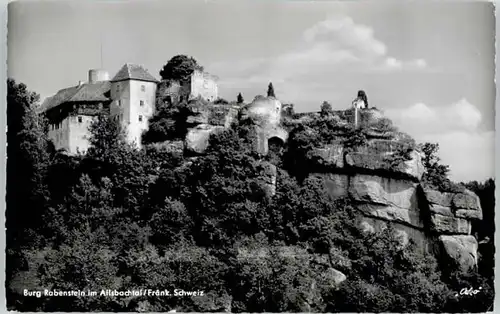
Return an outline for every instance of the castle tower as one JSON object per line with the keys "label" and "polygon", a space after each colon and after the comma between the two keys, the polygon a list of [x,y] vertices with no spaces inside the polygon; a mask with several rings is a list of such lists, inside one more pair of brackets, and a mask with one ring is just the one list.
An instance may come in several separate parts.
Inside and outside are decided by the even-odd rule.
{"label": "castle tower", "polygon": [[208,73],[199,70],[195,70],[192,74],[190,80],[190,98],[195,98],[200,97],[206,100],[211,102],[215,101],[218,97],[218,92],[217,77]]}
{"label": "castle tower", "polygon": [[141,148],[141,143],[142,133],[148,129],[148,119],[154,114],[155,108],[155,101],[157,85],[158,81],[141,66],[127,63],[122,67],[111,81],[111,90],[110,92],[112,101],[110,107],[110,114],[120,121],[126,132],[126,138],[129,143],[135,143],[138,148]]}

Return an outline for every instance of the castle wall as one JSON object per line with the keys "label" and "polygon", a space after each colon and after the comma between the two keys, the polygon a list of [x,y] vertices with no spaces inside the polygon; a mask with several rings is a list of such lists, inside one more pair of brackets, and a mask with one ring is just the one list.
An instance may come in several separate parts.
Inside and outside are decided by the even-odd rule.
{"label": "castle wall", "polygon": [[79,115],[77,116],[70,116],[68,120],[69,130],[69,149],[68,151],[72,154],[81,153],[85,153],[88,149],[90,145],[89,143],[90,133],[89,128],[92,122],[95,118],[95,116]]}
{"label": "castle wall", "polygon": [[126,132],[126,138],[129,143],[135,143],[140,149],[142,133],[148,128],[148,119],[153,115],[155,107],[156,89],[156,83],[132,80],[118,82],[112,83],[111,94],[112,102],[110,106],[110,114],[118,118]]}
{"label": "castle wall", "polygon": [[208,75],[198,72],[194,72],[191,78],[191,97],[195,98],[199,96],[206,100],[211,101],[215,101],[218,97],[218,87],[216,81]]}
{"label": "castle wall", "polygon": [[52,124],[49,126],[48,137],[52,141],[54,145],[56,150],[65,149],[68,153],[72,153],[70,151],[69,138],[70,140],[70,122],[69,124],[70,117],[66,117],[66,118],[56,124]]}

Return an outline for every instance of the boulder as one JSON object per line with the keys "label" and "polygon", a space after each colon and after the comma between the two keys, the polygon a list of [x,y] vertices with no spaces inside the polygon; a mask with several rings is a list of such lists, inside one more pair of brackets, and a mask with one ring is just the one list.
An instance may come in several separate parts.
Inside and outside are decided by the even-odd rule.
{"label": "boulder", "polygon": [[185,139],[185,147],[188,151],[200,154],[204,152],[208,146],[209,142],[210,135],[216,132],[220,132],[224,130],[224,127],[220,126],[214,126],[205,124],[201,124],[193,128],[188,129],[188,132]]}
{"label": "boulder", "polygon": [[[483,217],[479,197],[471,191],[463,189],[465,191],[456,193],[452,192],[442,192],[426,187],[423,190],[431,211],[432,212],[447,216],[451,215],[448,213],[453,213],[453,216],[470,220],[473,219],[477,219],[481,220]],[[436,212],[437,208],[441,212]]]}
{"label": "boulder", "polygon": [[325,274],[326,280],[330,283],[332,287],[335,287],[339,285],[344,281],[347,279],[346,275],[339,271],[334,268],[330,267],[329,267],[324,274]]}
{"label": "boulder", "polygon": [[454,196],[454,193],[442,192],[437,191],[429,188],[424,188],[424,193],[428,203],[430,204],[434,204],[442,206],[451,208],[452,200]]}
{"label": "boulder", "polygon": [[483,220],[482,210],[479,197],[474,193],[466,189],[463,193],[459,193],[455,194],[452,200],[452,206],[455,212],[455,216],[468,219],[476,219]]}
{"label": "boulder", "polygon": [[432,213],[430,216],[430,231],[435,232],[441,234],[465,234],[467,235],[471,233],[471,224],[468,220],[461,218],[448,216],[437,214]]}
{"label": "boulder", "polygon": [[440,205],[434,204],[430,204],[429,207],[430,212],[432,213],[450,217],[453,217],[454,215],[449,207],[445,207]]}
{"label": "boulder", "polygon": [[478,244],[476,238],[470,235],[440,235],[439,238],[439,243],[441,244],[442,252],[446,257],[456,262],[463,271],[468,271],[476,267],[478,258],[477,255]]}

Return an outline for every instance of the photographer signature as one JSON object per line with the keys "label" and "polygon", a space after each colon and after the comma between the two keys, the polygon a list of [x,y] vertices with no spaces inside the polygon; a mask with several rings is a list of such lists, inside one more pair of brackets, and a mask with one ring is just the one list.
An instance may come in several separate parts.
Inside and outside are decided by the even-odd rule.
{"label": "photographer signature", "polygon": [[463,296],[461,295],[471,296],[475,295],[481,291],[482,289],[482,287],[477,288],[479,289],[473,289],[472,287],[470,288],[464,288],[460,290],[460,292],[455,294],[455,296]]}

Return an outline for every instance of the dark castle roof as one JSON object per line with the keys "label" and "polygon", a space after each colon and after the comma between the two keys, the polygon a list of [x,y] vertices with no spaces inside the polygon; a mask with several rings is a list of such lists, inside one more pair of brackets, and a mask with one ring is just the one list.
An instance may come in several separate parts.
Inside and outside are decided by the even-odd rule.
{"label": "dark castle roof", "polygon": [[85,102],[89,102],[110,101],[110,96],[111,82],[130,80],[136,80],[152,82],[159,82],[141,66],[128,63],[122,67],[111,81],[102,81],[91,83],[87,83],[63,89],[59,91],[53,96],[46,98],[38,111],[43,112],[66,103]]}
{"label": "dark castle roof", "polygon": [[146,71],[143,67],[139,65],[131,64],[127,63],[122,67],[111,81],[112,82],[127,80],[138,80],[152,82],[157,82],[159,81]]}
{"label": "dark castle roof", "polygon": [[93,102],[106,101],[110,100],[109,95],[110,90],[111,86],[110,82],[106,81],[99,82],[91,83],[86,83],[81,85],[63,89],[59,91],[53,96],[46,98],[40,108],[40,111],[46,111],[53,108],[65,103],[84,102]]}

